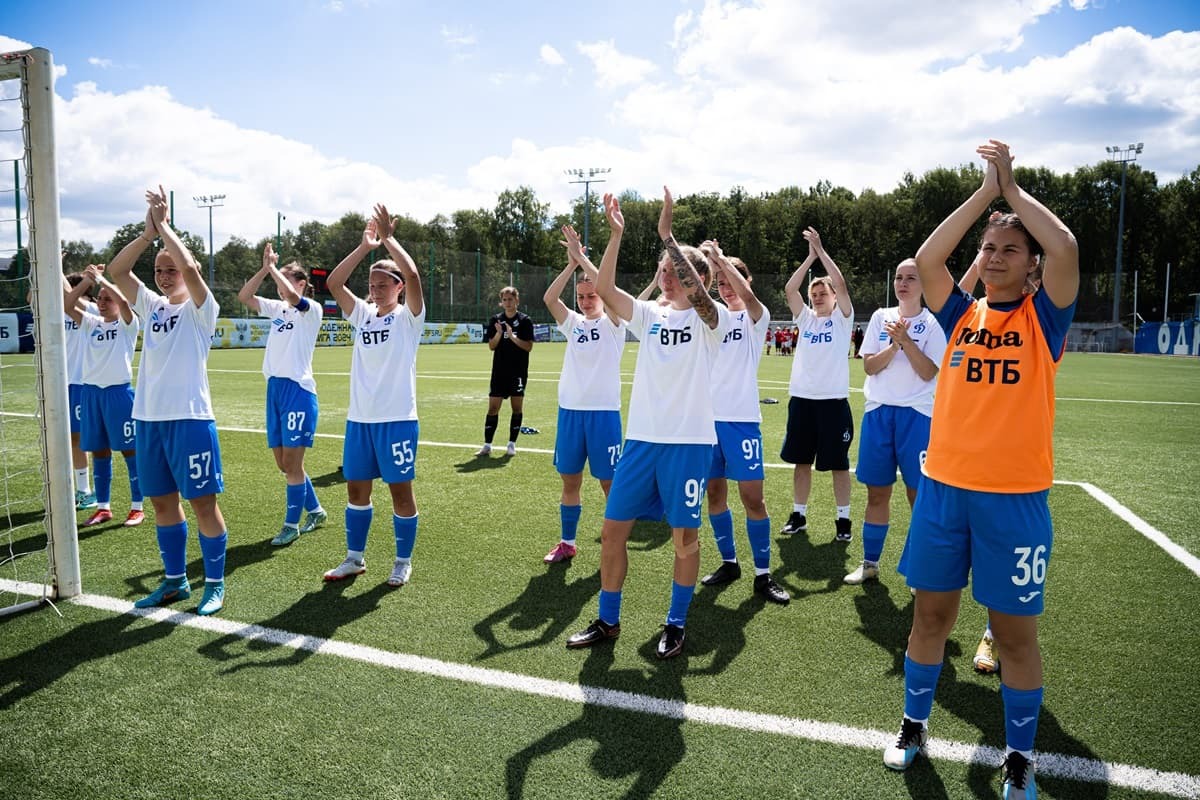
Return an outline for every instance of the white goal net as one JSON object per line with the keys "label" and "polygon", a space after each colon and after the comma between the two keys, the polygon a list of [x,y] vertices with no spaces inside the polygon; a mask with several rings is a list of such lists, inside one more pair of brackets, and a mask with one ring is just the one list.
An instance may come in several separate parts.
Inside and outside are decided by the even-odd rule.
{"label": "white goal net", "polygon": [[47,600],[79,594],[81,588],[71,470],[57,184],[53,120],[53,64],[50,52],[40,49],[0,54],[0,615],[35,606]]}

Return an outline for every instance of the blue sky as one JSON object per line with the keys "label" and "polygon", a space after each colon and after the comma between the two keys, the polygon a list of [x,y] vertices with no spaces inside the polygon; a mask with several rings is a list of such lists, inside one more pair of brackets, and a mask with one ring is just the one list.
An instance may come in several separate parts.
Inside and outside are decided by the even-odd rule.
{"label": "blue sky", "polygon": [[[1145,141],[1141,163],[1166,182],[1200,165],[1200,3],[1015,0],[885,3],[862,0],[727,2],[613,2],[572,6],[540,2],[496,4],[330,0],[170,3],[41,1],[7,5],[0,27],[0,50],[29,44],[48,47],[65,70],[56,87],[63,235],[103,244],[116,226],[141,215],[143,186],[161,180],[180,197],[220,192],[229,198],[215,216],[217,247],[232,234],[254,239],[273,231],[276,210],[287,214],[289,226],[311,218],[327,221],[379,199],[422,220],[460,208],[491,206],[499,190],[525,183],[560,211],[576,192],[562,172],[570,167],[611,166],[607,188],[656,194],[665,181],[678,193],[808,186],[823,178],[852,189],[891,189],[904,173],[970,161],[976,142],[989,135],[1010,140],[1020,162],[1067,170],[1103,159],[1105,144]],[[207,228],[207,216],[189,201],[178,205],[179,222],[195,232]]]}

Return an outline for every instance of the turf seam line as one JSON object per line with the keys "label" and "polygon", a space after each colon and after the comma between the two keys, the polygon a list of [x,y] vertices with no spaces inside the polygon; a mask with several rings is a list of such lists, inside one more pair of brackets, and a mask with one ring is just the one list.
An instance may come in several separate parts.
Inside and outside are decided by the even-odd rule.
{"label": "turf seam line", "polygon": [[[689,703],[599,687],[593,687],[395,652],[256,625],[166,609],[135,609],[130,601],[99,595],[83,594],[70,599],[73,604],[250,640],[260,640],[284,647],[335,656],[377,666],[461,682],[602,707],[614,708],[716,726],[765,733],[882,752],[893,741],[896,734],[838,724]],[[1159,792],[1181,798],[1200,798],[1200,776],[1053,753],[1038,753],[1036,760],[1038,775]],[[930,738],[926,750],[931,758],[1001,768],[1005,753],[996,747]]]}

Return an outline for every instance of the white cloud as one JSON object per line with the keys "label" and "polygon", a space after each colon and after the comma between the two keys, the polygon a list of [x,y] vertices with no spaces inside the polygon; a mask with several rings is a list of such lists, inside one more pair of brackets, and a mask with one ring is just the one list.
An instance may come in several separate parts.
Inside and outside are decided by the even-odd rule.
{"label": "white cloud", "polygon": [[87,60],[90,65],[103,69],[107,69],[112,67],[114,63],[111,59],[95,57],[89,57]]}
{"label": "white cloud", "polygon": [[613,40],[608,40],[589,43],[576,43],[578,51],[591,60],[596,73],[596,85],[602,89],[612,89],[628,85],[641,83],[657,70],[657,66],[649,60],[625,54],[618,51]]}
{"label": "white cloud", "polygon": [[328,157],[307,144],[262,131],[240,128],[209,110],[182,106],[165,88],[153,86],[119,94],[101,91],[93,82],[81,82],[70,99],[60,99],[56,108],[57,140],[61,197],[61,233],[64,239],[84,239],[101,246],[119,225],[137,220],[144,214],[143,191],[160,183],[176,192],[176,220],[185,228],[200,235],[207,226],[207,213],[194,207],[192,195],[226,193],[225,207],[214,212],[215,241],[218,248],[233,234],[253,241],[274,231],[275,213],[282,210],[292,226],[310,218],[330,223],[349,210],[367,211],[374,202],[384,198],[400,212],[426,221],[436,213],[491,204],[496,196],[473,188],[452,187],[438,177],[399,177],[369,162]]}
{"label": "white cloud", "polygon": [[551,66],[562,66],[566,64],[565,60],[559,51],[549,44],[543,44],[539,51],[539,60],[544,64]]}
{"label": "white cloud", "polygon": [[331,0],[324,5],[326,9],[334,13],[341,13],[344,9],[344,3],[340,0]]}
{"label": "white cloud", "polygon": [[443,24],[440,31],[443,39],[447,44],[453,47],[467,47],[477,45],[477,37],[473,34],[464,31],[458,28],[452,28]]}

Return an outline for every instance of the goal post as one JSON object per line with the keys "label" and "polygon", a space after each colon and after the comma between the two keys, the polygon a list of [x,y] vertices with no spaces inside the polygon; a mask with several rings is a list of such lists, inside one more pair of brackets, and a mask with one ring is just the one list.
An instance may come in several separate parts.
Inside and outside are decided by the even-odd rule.
{"label": "goal post", "polygon": [[[59,221],[59,201],[54,122],[54,67],[51,53],[43,47],[0,55],[0,81],[7,88],[5,121],[20,121],[20,127],[5,125],[6,130],[21,136],[0,159],[16,163],[15,176],[23,166],[24,178],[13,186],[17,250],[15,276],[21,280],[21,229],[27,230],[28,273],[34,347],[32,358],[35,407],[32,416],[40,451],[40,487],[46,542],[42,573],[6,582],[4,600],[24,594],[33,596],[23,602],[9,603],[0,614],[30,607],[49,599],[67,598],[82,592],[70,443],[70,410],[68,397]],[[29,553],[12,545],[13,514],[7,513],[0,520],[10,533],[9,551],[0,557],[15,564]],[[31,415],[3,412],[0,425],[19,424]],[[13,491],[6,483],[5,494],[36,492],[36,487],[24,482]],[[0,376],[0,394],[7,390]],[[31,591],[30,584],[42,591]]]}

